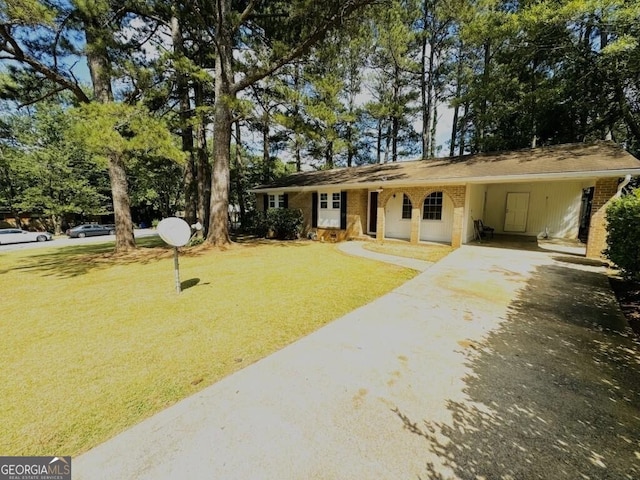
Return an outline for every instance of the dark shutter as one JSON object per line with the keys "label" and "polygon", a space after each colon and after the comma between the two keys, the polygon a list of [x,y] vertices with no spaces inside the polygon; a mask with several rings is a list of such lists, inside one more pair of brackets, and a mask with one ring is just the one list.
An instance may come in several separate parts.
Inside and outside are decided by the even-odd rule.
{"label": "dark shutter", "polygon": [[341,192],[340,215],[340,229],[345,230],[346,230],[347,226],[347,194],[346,190]]}
{"label": "dark shutter", "polygon": [[269,205],[269,201],[268,194],[264,194],[263,196],[264,204],[264,211],[266,212],[268,209]]}
{"label": "dark shutter", "polygon": [[317,228],[318,224],[318,193],[313,191],[312,196],[312,228]]}
{"label": "dark shutter", "polygon": [[377,191],[370,192],[369,216],[370,220],[369,227],[369,231],[375,233],[377,230],[377,215],[378,199],[378,195],[379,195]]}
{"label": "dark shutter", "polygon": [[289,208],[288,201],[288,197],[289,197],[287,193],[285,193],[284,196],[284,207],[285,209]]}

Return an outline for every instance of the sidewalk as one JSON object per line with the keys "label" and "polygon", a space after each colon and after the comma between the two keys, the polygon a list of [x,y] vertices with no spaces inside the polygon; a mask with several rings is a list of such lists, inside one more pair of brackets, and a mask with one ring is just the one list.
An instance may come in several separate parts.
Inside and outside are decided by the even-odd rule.
{"label": "sidewalk", "polygon": [[434,262],[429,262],[416,259],[402,257],[374,252],[364,248],[364,242],[354,241],[348,241],[338,244],[338,248],[342,251],[349,254],[389,263],[422,272],[432,266]]}
{"label": "sidewalk", "polygon": [[640,425],[640,348],[624,335],[624,322],[600,269],[565,262],[545,253],[463,246],[396,290],[347,315],[278,352],[154,416],[73,460],[73,480],[120,479],[381,479],[552,478],[559,479],[640,477],[637,437]]}

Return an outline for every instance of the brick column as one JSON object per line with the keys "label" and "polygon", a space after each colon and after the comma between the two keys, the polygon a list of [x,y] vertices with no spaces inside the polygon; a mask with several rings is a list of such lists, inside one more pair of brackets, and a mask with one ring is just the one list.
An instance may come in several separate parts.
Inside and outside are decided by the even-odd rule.
{"label": "brick column", "polygon": [[454,248],[459,248],[462,243],[462,237],[464,218],[464,206],[455,206],[454,209],[452,231],[451,246]]}
{"label": "brick column", "polygon": [[421,212],[421,208],[418,206],[416,207],[417,204],[411,198],[412,202],[411,224],[410,239],[410,243],[417,245],[419,242],[420,230]]}
{"label": "brick column", "polygon": [[606,227],[605,212],[609,202],[617,191],[618,183],[618,178],[601,178],[596,181],[592,203],[589,233],[586,252],[586,258],[602,258],[602,252],[606,247]]}
{"label": "brick column", "polygon": [[377,217],[376,236],[376,240],[381,242],[384,240],[385,218],[385,208],[381,204],[380,196],[377,209]]}

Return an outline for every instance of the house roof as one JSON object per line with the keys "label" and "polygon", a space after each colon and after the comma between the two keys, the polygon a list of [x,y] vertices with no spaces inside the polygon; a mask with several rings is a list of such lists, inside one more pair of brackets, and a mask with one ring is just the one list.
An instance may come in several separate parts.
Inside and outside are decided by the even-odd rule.
{"label": "house roof", "polygon": [[398,185],[430,185],[543,180],[614,177],[629,175],[640,175],[640,161],[613,142],[600,142],[589,144],[569,144],[498,153],[490,153],[424,160],[379,164],[319,171],[296,173],[270,183],[256,187],[254,192],[310,190],[319,187],[362,188]]}

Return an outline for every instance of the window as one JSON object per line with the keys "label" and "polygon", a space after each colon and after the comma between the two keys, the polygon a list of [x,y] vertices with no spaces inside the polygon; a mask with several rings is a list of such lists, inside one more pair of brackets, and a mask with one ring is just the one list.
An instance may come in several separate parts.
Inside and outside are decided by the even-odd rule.
{"label": "window", "polygon": [[423,207],[423,220],[442,220],[443,196],[443,192],[439,191],[440,192],[434,192],[428,195],[425,199]]}
{"label": "window", "polygon": [[317,226],[320,228],[338,228],[342,225],[341,220],[341,207],[343,207],[342,202],[341,192],[332,189],[322,192],[318,192],[318,208],[317,212],[318,216],[318,221]]}
{"label": "window", "polygon": [[412,213],[412,206],[411,202],[409,198],[406,194],[403,194],[402,215],[402,219],[411,219]]}
{"label": "window", "polygon": [[269,208],[284,208],[284,194],[274,195],[271,194],[268,196]]}
{"label": "window", "polygon": [[327,209],[328,207],[328,194],[326,193],[321,193],[320,196],[320,208],[323,209]]}
{"label": "window", "polygon": [[340,209],[340,198],[341,194],[338,192],[336,193],[332,193],[332,208],[335,209]]}

